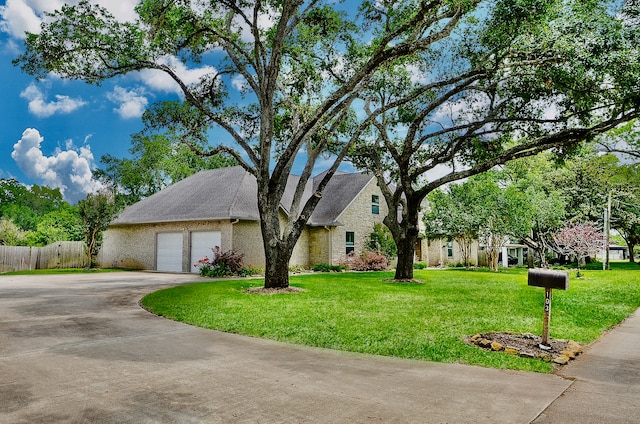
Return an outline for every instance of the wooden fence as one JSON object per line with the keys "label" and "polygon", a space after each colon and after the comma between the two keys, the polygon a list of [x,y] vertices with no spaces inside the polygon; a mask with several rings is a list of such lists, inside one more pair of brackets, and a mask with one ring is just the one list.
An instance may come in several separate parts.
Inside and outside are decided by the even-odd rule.
{"label": "wooden fence", "polygon": [[6,246],[0,245],[0,272],[8,272],[24,270],[68,268],[82,268],[88,266],[84,242],[76,241],[70,241],[68,242],[58,242],[42,247]]}

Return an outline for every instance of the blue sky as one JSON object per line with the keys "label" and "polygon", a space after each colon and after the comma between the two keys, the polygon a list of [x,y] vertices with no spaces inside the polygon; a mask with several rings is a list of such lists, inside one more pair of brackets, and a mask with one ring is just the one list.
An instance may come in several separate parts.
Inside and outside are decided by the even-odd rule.
{"label": "blue sky", "polygon": [[[35,184],[61,188],[66,201],[74,203],[98,187],[91,179],[91,171],[100,165],[100,158],[107,153],[116,157],[127,156],[132,134],[142,130],[141,115],[150,104],[164,98],[177,98],[178,86],[162,74],[149,72],[132,74],[106,81],[99,87],[76,81],[69,81],[50,75],[43,81],[37,81],[10,63],[23,51],[24,31],[37,32],[44,12],[59,8],[64,2],[59,0],[0,0],[0,75],[4,76],[0,88],[0,178],[14,178],[27,185]],[[135,0],[94,0],[107,8],[120,20],[133,20]],[[182,77],[188,80],[197,79],[206,69],[188,69],[179,64]]]}

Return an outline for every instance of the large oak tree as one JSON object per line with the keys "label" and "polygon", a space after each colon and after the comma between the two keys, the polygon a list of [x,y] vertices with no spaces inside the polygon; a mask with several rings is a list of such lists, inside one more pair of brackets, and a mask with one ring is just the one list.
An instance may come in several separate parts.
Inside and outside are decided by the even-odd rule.
{"label": "large oak tree", "polygon": [[[425,50],[438,41],[449,36],[465,13],[473,9],[481,0],[436,0],[381,2],[286,1],[184,0],[142,0],[137,9],[139,21],[120,23],[104,9],[83,0],[75,6],[65,6],[46,19],[39,34],[30,34],[26,41],[26,51],[17,61],[25,71],[38,76],[53,72],[64,78],[78,79],[97,84],[106,79],[141,70],[160,70],[173,78],[183,91],[185,101],[176,103],[174,110],[166,108],[166,123],[180,127],[189,135],[206,133],[211,128],[227,133],[227,140],[205,154],[225,152],[233,157],[258,180],[258,203],[266,261],[265,287],[286,287],[288,283],[288,263],[295,245],[322,193],[347,151],[367,126],[367,118],[354,113],[353,102],[375,72],[391,61]],[[328,151],[335,155],[314,195],[303,201],[303,192],[316,163]],[[212,71],[193,84],[187,84],[176,71],[175,58],[190,63],[201,63],[212,67]],[[300,161],[302,170],[293,203],[289,206],[283,226],[281,211],[284,190],[296,158]],[[230,96],[232,84],[242,84],[244,97],[238,102]]]}
{"label": "large oak tree", "polygon": [[354,162],[375,172],[389,208],[389,214],[384,221],[391,231],[398,248],[397,279],[412,279],[415,245],[419,232],[419,212],[427,195],[439,186],[489,170],[498,164],[552,150],[560,154],[568,153],[583,141],[637,118],[640,99],[640,73],[639,30],[633,19],[621,9],[621,2],[588,0],[506,0],[486,2],[447,38],[433,45],[431,49],[394,61],[377,71],[367,87],[365,110],[372,121],[372,129],[366,142],[353,151]]}

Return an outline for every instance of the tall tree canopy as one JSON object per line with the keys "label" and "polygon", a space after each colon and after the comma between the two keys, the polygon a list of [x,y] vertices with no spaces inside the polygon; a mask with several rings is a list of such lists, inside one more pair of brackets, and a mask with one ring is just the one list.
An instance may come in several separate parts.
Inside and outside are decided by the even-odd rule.
{"label": "tall tree canopy", "polygon": [[[25,71],[40,77],[51,71],[62,77],[96,83],[134,71],[154,69],[171,76],[183,91],[184,101],[163,105],[156,117],[157,128],[170,128],[199,154],[228,153],[257,179],[259,212],[266,259],[266,287],[287,287],[287,265],[297,240],[337,167],[356,142],[370,145],[357,151],[362,162],[375,171],[391,212],[385,221],[395,238],[399,256],[396,278],[412,277],[413,250],[418,233],[418,210],[427,193],[443,184],[487,170],[497,164],[552,148],[564,149],[638,116],[638,33],[631,2],[587,0],[406,0],[345,2],[322,1],[142,0],[137,7],[138,21],[121,23],[105,10],[84,0],[73,6],[66,5],[44,22],[40,34],[29,34],[25,52],[17,61]],[[328,151],[334,156],[313,196],[302,198],[312,171]],[[175,64],[181,62],[208,65],[209,72],[193,84],[182,79]],[[283,194],[295,162],[302,168],[292,204],[283,204]],[[211,149],[203,143],[213,131],[226,133],[226,138]],[[427,177],[428,172],[445,163],[452,168],[445,176]],[[243,87],[240,99],[231,87]],[[281,226],[283,205],[288,212]]]}
{"label": "tall tree canopy", "polygon": [[384,64],[370,80],[363,98],[365,112],[373,122],[367,143],[353,152],[354,162],[375,172],[390,211],[384,222],[390,229],[398,247],[397,279],[410,279],[413,274],[412,264],[418,231],[419,213],[423,201],[430,192],[447,183],[489,170],[496,165],[551,149],[561,154],[569,152],[581,143],[638,117],[640,77],[639,28],[627,12],[636,2],[580,0],[505,0],[484,2],[448,37],[425,51]]}
{"label": "tall tree canopy", "polygon": [[[237,163],[233,158],[220,155],[200,156],[186,144],[181,142],[181,137],[172,131],[156,132],[154,118],[166,105],[160,102],[144,114],[143,118],[146,128],[141,132],[132,136],[132,146],[129,150],[130,157],[122,158],[117,158],[107,154],[100,159],[104,167],[94,171],[94,177],[113,192],[116,209],[121,209],[155,193],[170,185],[195,173],[202,170],[236,165]],[[202,141],[192,141],[201,145]]]}
{"label": "tall tree canopy", "polygon": [[[380,1],[340,2],[318,0],[270,1],[196,0],[142,0],[136,8],[140,18],[135,22],[119,22],[104,9],[83,0],[73,6],[66,5],[46,19],[39,34],[30,34],[26,40],[26,52],[15,61],[27,72],[40,77],[52,71],[64,78],[78,79],[97,84],[106,79],[141,70],[159,70],[174,79],[184,93],[184,101],[164,105],[157,119],[158,127],[168,125],[201,154],[228,153],[257,179],[258,203],[266,261],[265,287],[286,287],[288,283],[288,263],[295,245],[324,189],[348,150],[364,133],[371,119],[357,112],[362,108],[355,103],[376,71],[403,57],[434,50],[440,41],[449,37],[465,15],[475,9],[481,0]],[[313,196],[303,200],[303,194],[315,165],[328,152],[335,154]],[[292,204],[284,205],[287,210],[284,225],[280,225],[283,196],[294,162],[299,163],[302,170]],[[175,64],[180,61],[210,66],[210,72],[191,85],[181,78]],[[226,139],[209,151],[188,140],[205,140],[212,131],[225,132]],[[234,95],[233,85],[242,87],[242,99]]]}

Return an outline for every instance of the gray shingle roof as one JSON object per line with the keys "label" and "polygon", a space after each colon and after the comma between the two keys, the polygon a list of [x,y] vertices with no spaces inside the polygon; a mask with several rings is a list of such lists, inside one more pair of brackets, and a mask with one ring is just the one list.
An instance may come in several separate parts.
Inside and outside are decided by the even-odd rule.
{"label": "gray shingle roof", "polygon": [[[312,226],[339,225],[339,218],[342,213],[365,187],[372,178],[370,175],[359,173],[336,173],[331,179],[323,192],[323,196],[316,207],[308,223]],[[325,174],[321,174],[313,179],[313,186],[315,190]]]}
{"label": "gray shingle roof", "polygon": [[[111,224],[115,226],[136,224],[229,219],[260,220],[257,205],[257,185],[254,177],[239,166],[202,171],[172,185],[137,203],[126,208]],[[360,173],[336,173],[325,189],[323,196],[311,217],[309,224],[314,226],[339,225],[337,221],[340,215],[373,177]],[[288,212],[299,176],[291,175],[282,202],[283,211]],[[305,200],[313,193],[312,188],[316,188],[323,174],[310,180],[305,191]]]}

